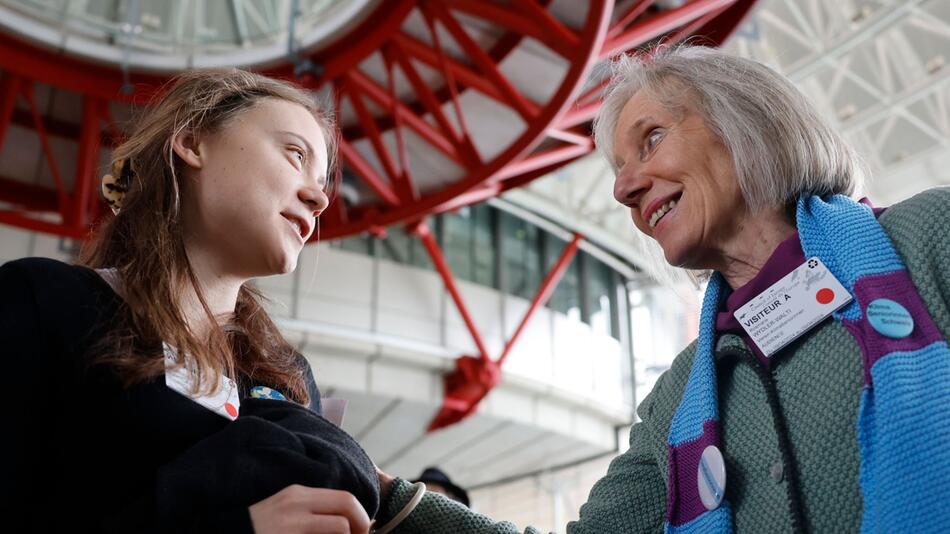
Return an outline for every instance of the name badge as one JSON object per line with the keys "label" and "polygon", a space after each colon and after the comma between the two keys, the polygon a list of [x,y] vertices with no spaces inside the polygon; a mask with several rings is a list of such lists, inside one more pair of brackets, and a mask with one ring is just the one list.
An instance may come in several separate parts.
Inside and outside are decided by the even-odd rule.
{"label": "name badge", "polygon": [[735,317],[752,340],[766,357],[771,356],[851,301],[852,297],[817,257],[813,257],[734,312]]}
{"label": "name badge", "polygon": [[193,368],[193,362],[186,361],[185,365],[174,368],[176,361],[176,350],[165,344],[164,349],[166,370],[165,375],[165,382],[167,387],[175,391],[208,409],[230,420],[237,419],[240,405],[239,391],[234,381],[222,375],[217,393],[213,395],[195,395],[193,388],[197,378]]}

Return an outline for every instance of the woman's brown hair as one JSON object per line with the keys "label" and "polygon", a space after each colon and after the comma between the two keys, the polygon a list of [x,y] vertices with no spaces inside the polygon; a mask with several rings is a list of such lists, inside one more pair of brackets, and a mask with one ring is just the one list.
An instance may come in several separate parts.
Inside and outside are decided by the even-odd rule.
{"label": "woman's brown hair", "polygon": [[[172,138],[184,132],[197,138],[219,131],[235,117],[265,99],[280,99],[301,105],[313,115],[323,131],[330,152],[328,159],[333,170],[337,137],[329,117],[321,112],[308,93],[289,83],[237,69],[194,70],[171,81],[168,88],[143,113],[132,132],[112,153],[113,166],[129,166],[128,187],[116,217],[105,220],[83,252],[81,262],[94,269],[115,269],[122,286],[123,308],[108,336],[99,343],[97,362],[112,365],[126,386],[161,375],[166,367],[159,349],[164,342],[195,361],[196,391],[214,392],[223,374],[235,378],[239,372],[255,381],[279,388],[287,397],[301,403],[309,403],[309,395],[295,349],[286,342],[262,306],[263,295],[247,282],[241,286],[233,315],[221,326],[208,306],[184,248],[180,193],[188,187],[184,180],[185,164],[172,149]],[[186,322],[179,305],[186,291],[194,291],[212,327],[206,340],[199,339]]]}

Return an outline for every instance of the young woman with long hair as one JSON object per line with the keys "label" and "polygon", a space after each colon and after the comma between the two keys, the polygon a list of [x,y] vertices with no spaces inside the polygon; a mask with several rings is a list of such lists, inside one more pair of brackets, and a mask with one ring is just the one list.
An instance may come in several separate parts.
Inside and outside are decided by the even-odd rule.
{"label": "young woman with long hair", "polygon": [[116,214],[102,222],[77,266],[33,257],[0,266],[0,349],[3,355],[8,428],[2,441],[9,450],[0,459],[0,506],[9,510],[0,523],[22,524],[24,531],[145,531],[366,532],[378,502],[378,481],[370,461],[351,439],[312,414],[320,412],[319,392],[307,361],[285,340],[262,306],[262,296],[248,281],[293,270],[303,246],[317,230],[320,213],[327,207],[337,135],[331,122],[304,91],[288,83],[235,69],[190,72],[176,79],[144,113],[126,141],[112,151],[113,172],[104,178],[103,192]]}

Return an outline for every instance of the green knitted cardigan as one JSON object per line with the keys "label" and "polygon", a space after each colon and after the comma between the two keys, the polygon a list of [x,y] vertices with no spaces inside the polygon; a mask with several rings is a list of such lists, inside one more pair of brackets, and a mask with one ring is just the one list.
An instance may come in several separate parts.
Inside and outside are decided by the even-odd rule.
{"label": "green knitted cardigan", "polygon": [[[861,353],[851,335],[836,321],[827,320],[791,345],[792,354],[780,354],[769,370],[757,362],[740,337],[728,334],[719,337],[716,354],[723,450],[727,466],[727,498],[733,507],[735,532],[859,532],[863,505],[859,487],[859,455],[856,439],[856,423],[863,377]],[[694,356],[695,342],[679,354],[638,409],[639,422],[631,430],[629,450],[613,460],[606,475],[595,484],[577,520],[567,525],[568,534],[662,532],[667,492],[667,440],[671,419],[683,392]],[[950,187],[927,190],[884,211],[879,220],[904,262],[919,293],[944,338],[950,340]],[[460,534],[513,534],[521,532],[515,525],[479,515],[436,494],[427,493],[413,513],[396,529],[395,533]],[[391,517],[412,497],[411,484],[398,478],[382,515]],[[523,532],[537,534],[538,530],[528,526]]]}

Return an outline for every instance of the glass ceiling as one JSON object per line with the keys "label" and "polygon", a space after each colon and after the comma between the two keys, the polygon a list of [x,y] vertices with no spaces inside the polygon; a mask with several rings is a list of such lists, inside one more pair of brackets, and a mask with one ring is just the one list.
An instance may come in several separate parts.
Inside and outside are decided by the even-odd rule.
{"label": "glass ceiling", "polygon": [[[124,63],[130,66],[158,70],[175,70],[192,66],[233,65],[255,65],[274,61],[287,53],[290,31],[293,26],[295,48],[310,48],[330,39],[360,20],[379,0],[17,0],[0,0],[0,25],[14,32],[75,54],[102,61]],[[298,16],[291,24],[295,10]]]}

